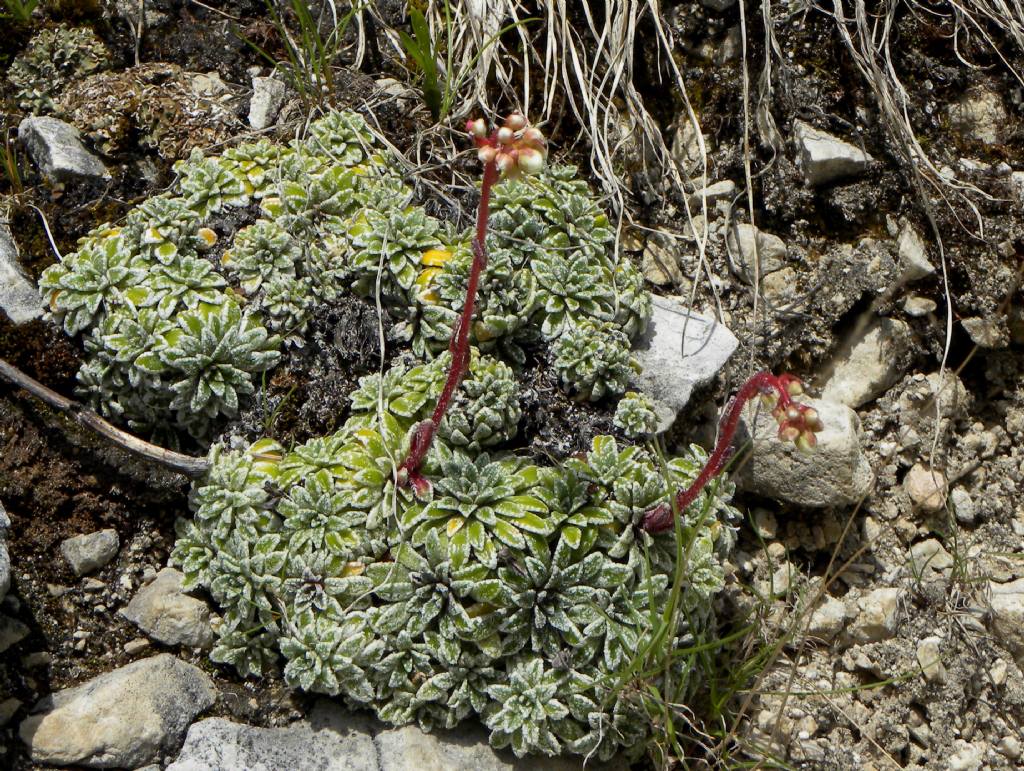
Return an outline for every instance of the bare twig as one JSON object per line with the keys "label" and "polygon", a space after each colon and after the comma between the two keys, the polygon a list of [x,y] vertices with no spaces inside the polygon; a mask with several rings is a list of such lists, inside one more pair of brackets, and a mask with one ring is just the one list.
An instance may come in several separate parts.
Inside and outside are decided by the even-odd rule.
{"label": "bare twig", "polygon": [[209,468],[209,461],[204,458],[198,458],[164,449],[148,443],[114,426],[86,407],[55,392],[0,358],[0,378],[21,388],[57,410],[68,415],[83,427],[98,434],[134,455],[153,461],[192,478],[202,476]]}

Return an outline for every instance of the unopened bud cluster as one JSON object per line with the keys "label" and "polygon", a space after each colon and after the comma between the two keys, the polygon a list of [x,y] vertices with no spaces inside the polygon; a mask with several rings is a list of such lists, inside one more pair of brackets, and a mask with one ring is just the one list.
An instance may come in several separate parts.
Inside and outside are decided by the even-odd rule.
{"label": "unopened bud cluster", "polygon": [[816,444],[816,433],[823,430],[824,426],[817,411],[812,407],[794,401],[789,397],[802,395],[803,391],[800,381],[792,376],[783,375],[778,378],[780,387],[777,399],[775,393],[762,397],[773,405],[772,414],[779,426],[778,436],[781,441],[792,442],[801,450],[810,451]]}
{"label": "unopened bud cluster", "polygon": [[538,173],[542,170],[547,156],[546,140],[538,128],[528,125],[525,116],[518,112],[508,115],[502,126],[494,131],[488,133],[488,127],[484,119],[471,120],[467,122],[467,130],[473,137],[478,148],[478,158],[485,164],[494,162],[499,172],[506,177],[515,177],[523,173],[530,175]]}

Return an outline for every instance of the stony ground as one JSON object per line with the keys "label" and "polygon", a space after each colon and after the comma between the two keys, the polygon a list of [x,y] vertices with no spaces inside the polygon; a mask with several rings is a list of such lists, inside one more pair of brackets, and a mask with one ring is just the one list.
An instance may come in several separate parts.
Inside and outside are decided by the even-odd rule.
{"label": "stony ground", "polygon": [[[814,8],[771,9],[767,51],[761,9],[746,7],[750,109],[758,116],[759,83],[770,80],[772,129],[755,120],[745,150],[741,19],[737,5],[665,2],[665,24],[707,148],[707,175],[680,194],[643,166],[646,148],[627,136],[621,167],[635,226],[623,225],[622,247],[642,265],[653,290],[720,319],[740,343],[726,366],[688,402],[669,443],[713,440],[716,413],[744,378],[760,367],[795,372],[806,380],[828,427],[815,453],[793,457],[762,431],[754,431],[753,452],[734,466],[745,523],[720,606],[724,637],[757,622],[708,674],[727,682],[730,672],[755,660],[728,713],[727,731],[705,724],[677,767],[732,767],[744,762],[815,769],[1012,769],[1024,763],[1024,305],[1024,101],[1019,78],[1023,56],[1007,24],[980,23],[1002,57],[979,35],[951,39],[966,21],[941,4],[930,17],[908,6],[894,14],[893,67],[909,95],[905,114],[935,173],[915,183],[901,132],[878,102],[878,87],[858,70],[834,18]],[[432,753],[440,767],[507,767],[471,733],[456,743],[429,741],[414,731],[388,732],[289,691],[277,677],[245,682],[206,660],[211,608],[181,592],[166,566],[176,517],[187,514],[186,480],[131,460],[4,384],[0,389],[0,581],[0,766],[28,770],[77,761],[75,710],[111,710],[125,726],[87,764],[132,768],[176,760],[187,726],[196,719],[178,769],[193,759],[228,767],[215,753],[242,730],[219,719],[255,726],[245,743],[294,753],[317,744],[328,757],[373,753],[378,768],[406,768],[416,752]],[[131,3],[78,4],[116,62],[107,73],[54,95],[57,112],[82,132],[89,157],[102,162],[110,178],[87,164],[59,184],[47,183],[14,134],[30,108],[18,104],[9,78],[2,83],[8,134],[27,192],[19,193],[9,176],[0,185],[22,268],[33,279],[53,259],[31,202],[42,208],[62,251],[98,221],[118,218],[132,202],[168,184],[171,162],[193,147],[211,147],[266,120],[266,131],[287,137],[302,109],[292,94],[269,117],[249,109],[270,70],[230,29],[282,52],[259,2],[229,2],[215,13],[196,3],[150,2],[136,68]],[[62,393],[71,394],[79,354],[73,344],[25,305],[25,287],[1,272],[0,356]],[[369,108],[401,151],[410,151],[418,97],[378,49],[360,71],[338,72],[339,104]],[[638,52],[637,81],[679,167],[699,178],[701,141],[686,117],[681,93],[656,82],[663,63],[653,48]],[[375,353],[356,332],[338,341],[334,329],[359,330],[359,310],[341,309],[319,331],[332,353],[306,366],[323,373]],[[530,397],[551,416],[550,450],[574,440],[571,427],[588,420],[537,375]],[[332,393],[349,390],[343,377],[303,396],[297,422],[327,431]],[[86,683],[68,698],[61,721],[40,728],[29,714],[40,697]],[[556,149],[586,164],[566,110]],[[5,68],[31,39],[24,28],[0,43]],[[351,728],[353,744],[341,751],[323,725]],[[401,22],[401,4],[380,4],[383,23]],[[152,729],[143,737],[132,720],[143,715]],[[61,12],[35,19],[51,28]],[[479,755],[451,755],[464,744]]]}

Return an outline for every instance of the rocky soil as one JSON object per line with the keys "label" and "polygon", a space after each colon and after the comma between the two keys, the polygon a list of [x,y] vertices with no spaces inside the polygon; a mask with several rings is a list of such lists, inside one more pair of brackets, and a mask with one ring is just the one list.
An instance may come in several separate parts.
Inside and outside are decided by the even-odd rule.
{"label": "rocky soil", "polygon": [[[1024,100],[1022,52],[1007,26],[1024,20],[978,21],[981,34],[955,38],[965,18],[949,6],[896,8],[891,33],[893,68],[907,92],[906,117],[934,174],[915,177],[901,135],[853,58],[833,17],[812,6],[776,8],[746,7],[751,133],[745,148],[743,53],[739,8],[728,0],[662,4],[666,29],[701,130],[695,129],[654,47],[651,19],[639,21],[636,84],[689,183],[680,191],[642,165],[644,143],[626,138],[619,171],[632,224],[622,224],[621,244],[660,296],[655,331],[637,350],[672,444],[713,442],[716,418],[730,393],[760,367],[803,377],[826,426],[813,453],[794,455],[773,438],[770,418],[746,415],[741,435],[748,450],[732,467],[745,522],[719,609],[726,646],[707,676],[725,681],[746,662],[757,661],[731,704],[725,741],[693,706],[694,735],[686,758],[668,758],[667,767],[734,767],[743,762],[811,769],[1013,769],[1024,764]],[[167,567],[175,517],[188,515],[187,479],[128,457],[7,384],[0,388],[0,768],[211,768],[579,768],[579,763],[529,765],[491,751],[478,727],[450,736],[386,727],[287,689],[279,675],[244,681],[206,658],[217,609],[180,590],[180,574]],[[241,0],[215,4],[146,2],[145,33],[137,49],[135,3],[49,3],[0,42],[6,156],[20,171],[0,178],[0,356],[60,393],[71,395],[81,352],[44,317],[33,280],[54,260],[49,241],[66,253],[83,233],[169,184],[173,160],[243,135],[294,136],[303,105],[244,40],[256,41],[275,58],[286,54],[262,3]],[[270,408],[302,387],[278,417],[294,432],[331,431],[356,375],[379,355],[366,308],[345,306],[317,321],[315,344],[280,377],[269,384],[270,399],[244,417],[242,430],[261,431]],[[406,71],[395,63],[381,25],[402,23],[404,3],[379,3],[373,50],[358,70],[339,59],[335,103],[363,110],[404,153],[422,150],[411,138],[430,122]],[[107,64],[65,82],[52,74],[26,102],[13,65],[39,33],[62,24],[88,26],[107,49]],[[537,454],[575,452],[588,434],[608,430],[607,416],[566,400],[541,369],[526,388]],[[551,126],[556,153],[582,164],[600,182],[569,110]],[[445,184],[450,157],[420,161],[425,186]],[[707,326],[677,323],[685,308],[701,314]]]}

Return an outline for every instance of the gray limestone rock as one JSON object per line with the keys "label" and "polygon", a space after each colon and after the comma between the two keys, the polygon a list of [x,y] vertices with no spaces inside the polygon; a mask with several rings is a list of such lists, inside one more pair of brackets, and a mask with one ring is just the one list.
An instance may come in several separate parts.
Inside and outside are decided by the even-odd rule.
{"label": "gray limestone rock", "polygon": [[54,117],[26,117],[19,125],[18,136],[43,175],[52,183],[69,183],[79,181],[95,182],[109,179],[109,174],[100,159],[86,148],[82,142],[79,131],[73,126]]}
{"label": "gray limestone rock", "polygon": [[992,349],[1006,348],[1010,342],[1010,336],[1007,328],[996,318],[971,317],[962,319],[961,324],[972,341],[981,348]]}
{"label": "gray limestone rock", "polygon": [[899,603],[902,596],[901,589],[884,587],[872,591],[861,597],[857,603],[859,611],[849,630],[851,638],[856,642],[861,644],[881,641],[893,637],[897,628]]}
{"label": "gray limestone rock", "polygon": [[857,175],[865,171],[874,159],[864,150],[808,124],[797,121],[794,127],[800,165],[808,184],[812,186],[823,185],[839,179]]}
{"label": "gray limestone rock", "polygon": [[183,574],[172,568],[165,568],[158,574],[156,579],[138,592],[121,614],[153,639],[168,645],[183,645],[194,648],[208,648],[212,646],[214,634],[211,625],[210,610],[206,603],[182,592]]}
{"label": "gray limestone rock", "polygon": [[767,408],[756,409],[756,420],[750,418],[755,406],[745,408],[735,443],[739,447],[752,440],[751,455],[737,470],[733,478],[744,489],[776,499],[812,508],[854,505],[870,490],[875,477],[860,444],[860,423],[858,417],[849,407],[824,400],[804,399],[804,403],[816,409],[825,428],[816,435],[817,445],[812,452],[802,452],[790,442],[783,442],[778,437],[778,425]]}
{"label": "gray limestone rock", "polygon": [[88,574],[108,564],[116,555],[120,545],[119,537],[116,531],[111,528],[91,533],[74,536],[65,540],[61,544],[61,552],[76,575],[80,577]]}
{"label": "gray limestone rock", "polygon": [[822,392],[822,398],[855,408],[878,398],[902,377],[910,350],[911,334],[909,325],[899,319],[879,318],[866,326],[860,336],[851,340],[842,352],[833,372]]}
{"label": "gray limestone rock", "polygon": [[784,267],[787,249],[784,241],[777,236],[760,230],[751,224],[741,223],[733,226],[727,233],[726,242],[730,264],[734,272],[749,284],[753,284],[755,276],[755,267],[759,261],[761,278]]}
{"label": "gray limestone rock", "polygon": [[988,601],[992,611],[992,629],[1003,641],[1014,655],[1019,666],[1024,666],[1024,577],[1007,583],[988,582]]}
{"label": "gray limestone rock", "polygon": [[0,601],[4,598],[9,590],[11,581],[11,575],[10,571],[11,567],[10,559],[6,544],[6,535],[10,525],[10,521],[1,501],[0,503]]}
{"label": "gray limestone rock", "polygon": [[137,661],[88,681],[81,685],[56,692],[37,703],[32,714],[21,723],[19,733],[36,763],[54,765],[79,765],[91,768],[138,768],[177,748],[186,729],[198,714],[215,703],[216,691],[211,679],[201,670],[166,653]]}
{"label": "gray limestone rock", "polygon": [[43,304],[35,284],[25,276],[20,265],[18,249],[7,225],[0,223],[0,308],[16,326],[43,316]]}
{"label": "gray limestone rock", "polygon": [[[534,768],[549,771],[580,771],[583,767],[582,759],[562,758],[515,758],[509,751],[495,751],[488,743],[486,729],[469,721],[452,731],[422,732],[417,726],[387,727],[366,715],[349,713],[334,703],[321,700],[314,708],[310,717],[281,728],[258,728],[219,718],[204,719],[191,727],[177,760],[167,767],[166,771],[442,771],[458,769],[478,771],[527,771]],[[614,761],[610,763],[588,763],[586,767],[592,771],[625,771],[629,764]]]}
{"label": "gray limestone rock", "polygon": [[731,198],[736,194],[736,184],[731,180],[721,180],[698,190],[688,196],[688,203],[696,212],[700,210],[703,200],[706,200],[709,209],[719,200]]}
{"label": "gray limestone rock", "polygon": [[644,335],[636,341],[633,354],[643,370],[634,377],[634,387],[654,400],[658,420],[657,431],[662,432],[670,428],[678,414],[688,402],[693,389],[711,381],[725,364],[738,345],[736,338],[724,325],[713,319],[688,310],[677,302],[654,296],[652,317]]}
{"label": "gray limestone rock", "polygon": [[251,127],[256,130],[263,130],[270,127],[274,122],[284,103],[287,95],[287,87],[283,81],[270,77],[261,77],[257,76],[252,79],[253,92],[250,102],[248,118]]}
{"label": "gray limestone rock", "polygon": [[898,261],[901,283],[922,279],[934,273],[935,269],[928,258],[927,247],[922,237],[914,226],[907,224],[901,229],[897,242]]}

